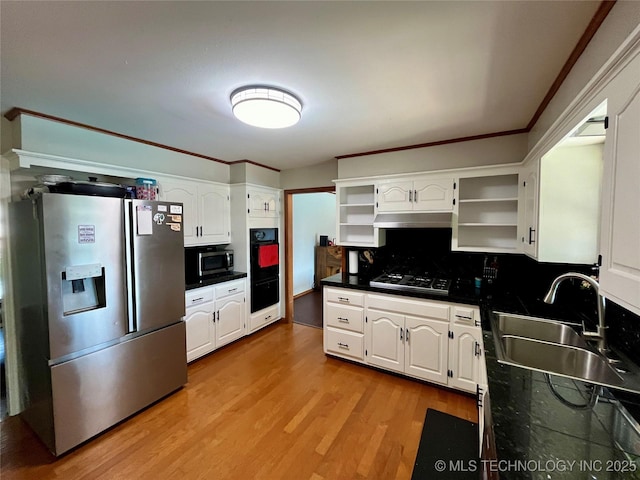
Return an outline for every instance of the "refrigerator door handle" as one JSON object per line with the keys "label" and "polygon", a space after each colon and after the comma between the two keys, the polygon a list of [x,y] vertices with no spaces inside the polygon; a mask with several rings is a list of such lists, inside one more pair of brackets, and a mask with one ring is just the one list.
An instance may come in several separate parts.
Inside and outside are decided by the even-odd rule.
{"label": "refrigerator door handle", "polygon": [[135,314],[135,288],[133,280],[134,272],[134,265],[132,259],[132,250],[133,246],[131,240],[133,231],[135,231],[133,209],[133,203],[129,200],[124,200],[124,230],[125,240],[124,244],[125,256],[126,295],[127,307],[128,333],[137,331],[137,324]]}

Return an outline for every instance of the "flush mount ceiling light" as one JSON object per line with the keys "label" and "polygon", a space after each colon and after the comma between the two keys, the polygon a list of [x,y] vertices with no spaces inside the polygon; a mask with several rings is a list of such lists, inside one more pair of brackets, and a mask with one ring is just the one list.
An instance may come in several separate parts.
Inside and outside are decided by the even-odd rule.
{"label": "flush mount ceiling light", "polygon": [[256,127],[273,129],[289,127],[297,123],[300,119],[302,106],[300,101],[293,95],[283,90],[274,87],[250,86],[235,90],[231,95],[232,110],[237,119],[245,123]]}

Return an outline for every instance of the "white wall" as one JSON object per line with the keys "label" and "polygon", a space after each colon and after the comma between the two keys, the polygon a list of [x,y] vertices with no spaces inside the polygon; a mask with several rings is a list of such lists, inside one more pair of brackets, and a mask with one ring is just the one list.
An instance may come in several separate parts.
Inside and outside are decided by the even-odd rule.
{"label": "white wall", "polygon": [[413,149],[342,159],[338,160],[338,175],[340,179],[387,174],[419,172],[458,168],[522,162],[527,152],[527,134],[516,134],[505,136]]}
{"label": "white wall", "polygon": [[315,261],[315,247],[319,242],[319,235],[326,235],[331,239],[335,237],[336,198],[334,194],[328,193],[293,194],[293,290],[294,295],[307,291],[313,288]]}
{"label": "white wall", "polygon": [[596,263],[598,254],[601,188],[603,161],[603,144],[592,145],[556,147],[541,158],[540,168],[539,237],[538,257],[546,262],[577,263]]}
{"label": "white wall", "polygon": [[19,148],[31,152],[41,153],[81,160],[86,160],[120,167],[137,168],[151,172],[165,173],[206,180],[228,183],[230,178],[229,165],[173,151],[62,123],[23,114],[13,121],[14,125],[14,141],[13,148]]}
{"label": "white wall", "polygon": [[334,186],[332,180],[338,179],[338,161],[335,159],[329,161],[309,166],[299,168],[283,170],[280,176],[281,185],[283,189],[293,189]]}

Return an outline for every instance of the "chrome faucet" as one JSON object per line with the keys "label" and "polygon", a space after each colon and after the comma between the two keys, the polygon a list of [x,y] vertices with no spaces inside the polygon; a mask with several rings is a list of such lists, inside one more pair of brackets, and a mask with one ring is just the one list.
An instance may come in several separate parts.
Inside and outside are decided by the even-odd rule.
{"label": "chrome faucet", "polygon": [[608,351],[606,339],[606,327],[604,322],[605,312],[605,298],[600,295],[598,282],[592,278],[586,275],[580,273],[570,272],[558,276],[552,283],[548,292],[544,297],[543,301],[548,304],[552,304],[555,300],[558,287],[564,280],[571,278],[576,278],[585,281],[591,285],[597,297],[597,306],[598,326],[595,332],[588,332],[584,327],[583,321],[583,337],[589,340],[596,340],[598,344],[598,350],[603,354]]}

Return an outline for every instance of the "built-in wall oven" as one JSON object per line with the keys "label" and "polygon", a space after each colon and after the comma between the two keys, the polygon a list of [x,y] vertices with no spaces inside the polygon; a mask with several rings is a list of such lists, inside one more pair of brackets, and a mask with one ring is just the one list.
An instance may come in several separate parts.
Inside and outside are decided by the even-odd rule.
{"label": "built-in wall oven", "polygon": [[250,259],[251,305],[251,313],[255,312],[275,304],[279,302],[279,253],[278,232],[278,228],[261,228],[259,229],[250,229]]}

